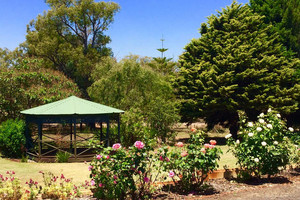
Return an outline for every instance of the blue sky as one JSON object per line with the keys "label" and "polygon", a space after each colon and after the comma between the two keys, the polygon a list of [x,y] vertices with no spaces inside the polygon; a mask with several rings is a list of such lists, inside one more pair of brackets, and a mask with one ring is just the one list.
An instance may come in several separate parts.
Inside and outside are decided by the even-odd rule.
{"label": "blue sky", "polygon": [[[183,48],[193,38],[199,38],[199,30],[201,23],[206,22],[208,16],[215,14],[224,7],[231,4],[233,0],[114,0],[122,6],[120,12],[116,14],[114,22],[106,33],[111,36],[112,41],[109,45],[112,49],[116,58],[120,59],[129,54],[135,54],[143,56],[157,57],[161,55],[156,49],[161,47],[161,43],[160,39],[164,36],[164,47],[169,49],[164,56],[177,60],[179,55],[183,52]],[[26,29],[26,25],[39,14],[42,14],[44,10],[49,9],[44,0],[0,0],[0,48],[7,48],[11,50],[15,48],[21,43],[25,41]],[[248,0],[238,0],[239,3],[248,3]]]}

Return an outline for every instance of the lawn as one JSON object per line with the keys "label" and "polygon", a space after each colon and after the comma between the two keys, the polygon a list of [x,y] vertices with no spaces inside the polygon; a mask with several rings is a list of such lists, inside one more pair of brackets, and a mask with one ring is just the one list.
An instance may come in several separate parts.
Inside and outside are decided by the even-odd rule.
{"label": "lawn", "polygon": [[11,170],[15,171],[17,177],[21,179],[23,184],[31,178],[35,181],[42,182],[42,174],[39,173],[39,171],[50,172],[54,173],[55,175],[59,175],[64,174],[66,178],[72,178],[74,183],[77,184],[82,183],[86,180],[89,180],[89,176],[88,165],[84,163],[22,163],[1,158],[0,159],[0,174],[6,174],[6,171]]}

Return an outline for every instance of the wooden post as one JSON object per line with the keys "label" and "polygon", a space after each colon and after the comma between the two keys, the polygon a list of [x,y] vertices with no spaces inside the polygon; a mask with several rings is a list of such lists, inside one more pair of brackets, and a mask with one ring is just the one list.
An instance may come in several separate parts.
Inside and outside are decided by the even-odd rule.
{"label": "wooden post", "polygon": [[71,122],[70,127],[70,153],[73,153],[73,147],[72,134],[72,127],[73,129],[72,124]]}
{"label": "wooden post", "polygon": [[109,141],[109,117],[107,120],[107,125],[106,138],[107,146],[108,148],[110,144]]}
{"label": "wooden post", "polygon": [[103,141],[103,123],[101,120],[100,127],[100,141]]}
{"label": "wooden post", "polygon": [[31,136],[30,138],[28,123],[29,123],[26,117],[25,120],[25,132],[26,144],[25,142],[26,151],[29,151],[32,147]]}
{"label": "wooden post", "polygon": [[76,118],[74,121],[74,150],[75,160],[77,160],[77,151],[76,138]]}
{"label": "wooden post", "polygon": [[120,130],[120,116],[119,114],[117,119],[118,127],[118,137],[119,143],[121,143]]}
{"label": "wooden post", "polygon": [[38,160],[42,159],[41,158],[42,152],[42,123],[40,122],[38,122],[38,144],[39,148],[38,151],[39,155],[38,158],[39,156]]}

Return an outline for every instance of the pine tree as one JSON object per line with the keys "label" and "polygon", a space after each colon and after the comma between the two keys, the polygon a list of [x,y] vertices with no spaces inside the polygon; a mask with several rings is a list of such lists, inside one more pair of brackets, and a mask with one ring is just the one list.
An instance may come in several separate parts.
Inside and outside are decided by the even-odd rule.
{"label": "pine tree", "polygon": [[296,53],[295,56],[300,58],[300,0],[250,0],[250,5],[252,9],[259,14],[264,16],[264,22],[268,24],[270,23],[274,26],[274,30],[278,32],[280,36],[280,40],[287,49]]}
{"label": "pine tree", "polygon": [[294,70],[300,65],[299,59],[287,59],[282,51],[281,45],[278,41],[278,34],[271,30],[273,25],[263,25],[263,17],[253,12],[248,5],[243,5],[233,2],[231,6],[228,6],[216,15],[209,16],[207,23],[203,23],[200,30],[201,36],[199,39],[194,39],[185,47],[185,51],[180,57],[179,62],[181,66],[177,80],[175,83],[179,97],[182,99],[182,105],[181,114],[184,121],[190,122],[199,117],[203,117],[211,129],[216,124],[227,126],[235,137],[238,131],[239,111],[244,111],[250,119],[254,119],[260,112],[265,111],[270,107],[275,108],[285,114],[293,112],[298,109],[300,88],[299,81]]}

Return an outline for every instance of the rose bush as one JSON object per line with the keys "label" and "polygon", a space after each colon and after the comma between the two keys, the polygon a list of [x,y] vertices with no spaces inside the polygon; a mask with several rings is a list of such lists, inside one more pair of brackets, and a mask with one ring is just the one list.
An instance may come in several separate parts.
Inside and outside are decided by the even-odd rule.
{"label": "rose bush", "polygon": [[[187,145],[179,144],[175,145],[182,148],[177,148],[171,152],[168,147],[164,147],[159,149],[160,159],[159,159],[163,166],[164,171],[168,171],[168,176],[172,179],[175,185],[181,192],[185,193],[189,192],[193,190],[199,190],[204,181],[207,177],[209,173],[218,168],[217,160],[220,158],[221,150],[215,147],[217,142],[215,140],[211,140],[209,144],[208,143],[204,144],[204,133],[200,132],[196,133],[192,130],[193,133]],[[183,148],[184,145],[186,148]]]}
{"label": "rose bush", "polygon": [[266,175],[270,176],[278,173],[280,169],[286,166],[289,162],[290,149],[291,145],[287,136],[291,134],[291,128],[287,128],[284,120],[281,119],[281,115],[269,109],[267,113],[261,113],[258,117],[258,122],[249,122],[247,123],[245,117],[241,122],[240,139],[235,141],[230,134],[225,137],[227,140],[227,144],[231,147],[230,149],[238,160],[237,163],[242,170],[240,176],[243,178],[249,178],[253,176],[258,177],[262,175]]}
{"label": "rose bush", "polygon": [[99,199],[124,199],[128,198],[133,199],[146,199],[150,197],[154,189],[152,184],[156,181],[160,171],[155,158],[155,154],[153,153],[153,147],[140,141],[136,141],[133,146],[129,147],[128,149],[122,148],[121,144],[115,144],[111,147],[103,148],[95,157],[89,166],[91,181],[92,191],[95,197]]}

